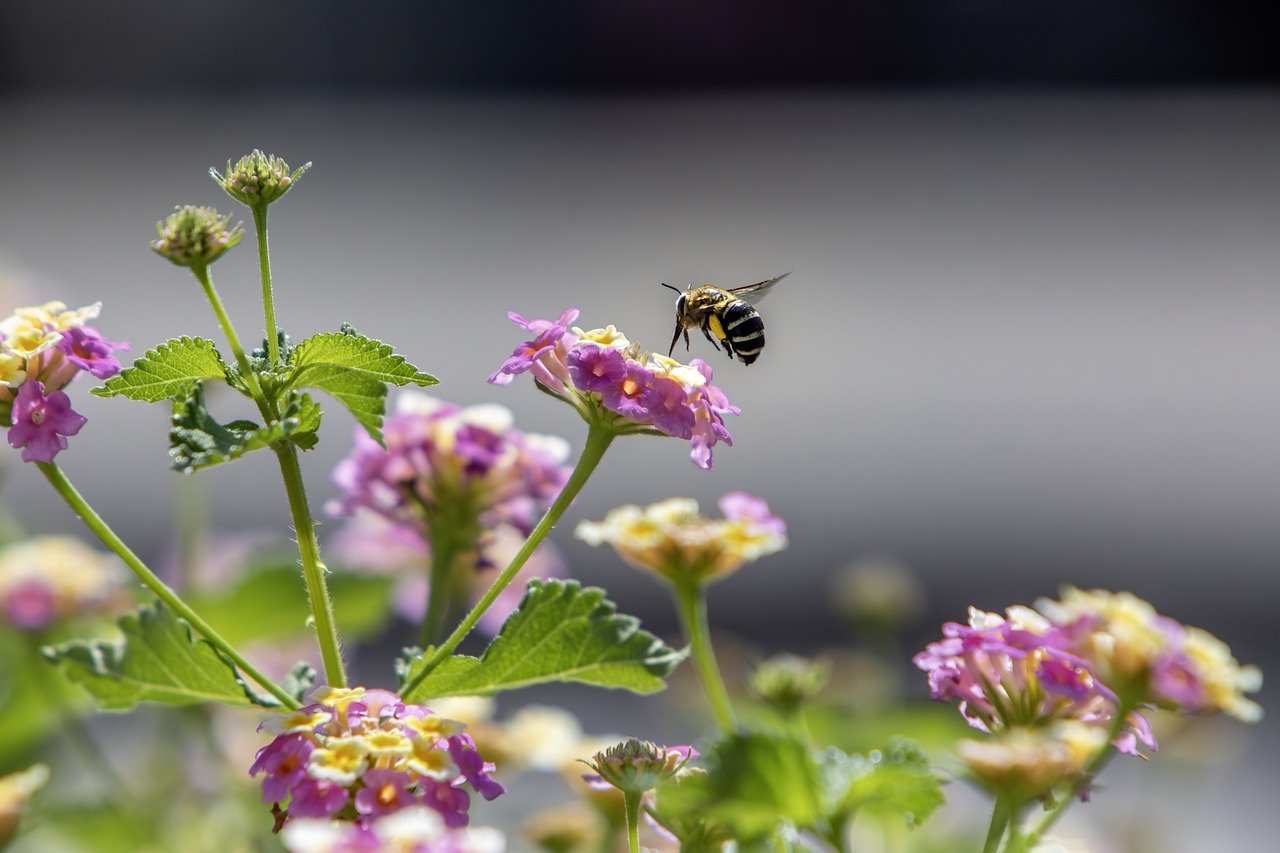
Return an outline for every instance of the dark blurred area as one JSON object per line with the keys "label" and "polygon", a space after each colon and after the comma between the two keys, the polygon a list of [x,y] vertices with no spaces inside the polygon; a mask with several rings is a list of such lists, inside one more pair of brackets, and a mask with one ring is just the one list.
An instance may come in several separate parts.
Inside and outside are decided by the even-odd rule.
{"label": "dark blurred area", "polygon": [[455,90],[594,90],[857,85],[1134,85],[1254,83],[1278,79],[1280,55],[1273,47],[1280,12],[1273,4],[1163,0],[813,0],[716,0],[697,2],[646,0],[520,2],[509,0],[346,3],[333,0],[236,1],[206,4],[160,2],[98,3],[81,0],[0,3],[0,86],[9,91],[66,90],[106,93],[243,93],[277,90],[321,92]]}

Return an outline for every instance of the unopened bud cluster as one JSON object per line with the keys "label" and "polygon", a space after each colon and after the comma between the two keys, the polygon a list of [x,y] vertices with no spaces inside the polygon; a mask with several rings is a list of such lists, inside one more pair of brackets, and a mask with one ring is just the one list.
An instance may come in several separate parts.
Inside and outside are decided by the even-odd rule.
{"label": "unopened bud cluster", "polygon": [[231,226],[229,216],[221,215],[212,207],[188,205],[176,208],[175,212],[157,224],[158,239],[149,244],[154,251],[177,265],[191,267],[207,265],[241,241],[245,230],[238,224]]}
{"label": "unopened bud cluster", "polygon": [[663,747],[649,741],[629,738],[624,741],[597,753],[586,763],[607,783],[624,792],[643,793],[656,788],[673,777],[694,755],[690,747]]}
{"label": "unopened bud cluster", "polygon": [[826,662],[809,660],[792,654],[780,654],[760,664],[752,674],[749,686],[752,693],[784,714],[790,715],[809,702],[821,692],[828,679],[830,668]]}
{"label": "unopened bud cluster", "polygon": [[292,172],[284,160],[273,155],[267,155],[256,149],[233,164],[228,160],[225,175],[210,168],[210,175],[232,198],[248,206],[271,203],[284,195],[304,172],[312,165],[308,162]]}

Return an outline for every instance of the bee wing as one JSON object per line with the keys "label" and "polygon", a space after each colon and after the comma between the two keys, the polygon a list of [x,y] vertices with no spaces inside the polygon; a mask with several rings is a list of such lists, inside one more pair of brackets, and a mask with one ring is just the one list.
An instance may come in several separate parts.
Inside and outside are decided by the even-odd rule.
{"label": "bee wing", "polygon": [[787,272],[773,278],[756,283],[736,288],[730,288],[726,290],[735,296],[747,299],[751,303],[757,303],[763,299],[777,283],[791,273]]}

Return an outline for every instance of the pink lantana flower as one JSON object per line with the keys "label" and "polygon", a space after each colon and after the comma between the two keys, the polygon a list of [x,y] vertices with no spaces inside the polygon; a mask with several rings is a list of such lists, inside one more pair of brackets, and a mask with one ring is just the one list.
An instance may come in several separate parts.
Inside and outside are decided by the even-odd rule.
{"label": "pink lantana flower", "polygon": [[22,461],[51,463],[55,456],[68,446],[67,437],[77,434],[88,420],[73,410],[68,395],[60,390],[46,395],[44,385],[38,380],[29,379],[21,386],[13,403],[12,424],[8,432],[8,441],[11,447],[22,449]]}
{"label": "pink lantana flower", "polygon": [[606,423],[615,434],[643,434],[664,435],[690,441],[692,461],[704,469],[712,468],[712,448],[718,443],[732,444],[732,438],[724,424],[724,415],[741,413],[730,403],[723,391],[711,384],[712,371],[704,361],[695,358],[686,364],[659,354],[644,352],[613,326],[587,331],[570,325],[578,316],[577,309],[568,309],[555,320],[530,320],[511,312],[508,319],[536,337],[520,345],[488,380],[491,384],[507,385],[518,375],[529,372],[539,387],[570,404],[590,423]]}

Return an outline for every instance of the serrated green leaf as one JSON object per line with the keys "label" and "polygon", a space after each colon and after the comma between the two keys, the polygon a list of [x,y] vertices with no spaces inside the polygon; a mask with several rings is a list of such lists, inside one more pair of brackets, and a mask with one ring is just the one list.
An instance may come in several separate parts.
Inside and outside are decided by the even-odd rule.
{"label": "serrated green leaf", "polygon": [[708,772],[658,789],[658,818],[664,823],[710,822],[727,828],[738,841],[748,843],[766,838],[786,822],[803,829],[818,825],[823,819],[822,802],[817,765],[808,747],[792,736],[779,733],[745,732],[732,735],[714,745],[699,761]]}
{"label": "serrated green leaf", "polygon": [[183,337],[170,340],[149,351],[100,387],[91,390],[94,395],[102,397],[124,396],[136,400],[154,402],[187,395],[194,384],[203,380],[228,380],[228,370],[213,342],[202,338]]}
{"label": "serrated green leaf", "polygon": [[[188,603],[228,642],[237,646],[244,643],[286,640],[306,633],[311,611],[304,596],[300,594],[302,582],[295,554],[291,557],[264,555],[251,564],[244,577],[232,587],[201,594],[193,593],[187,596]],[[327,584],[334,603],[335,621],[343,636],[352,641],[369,637],[380,631],[390,617],[389,601],[393,578],[347,571],[334,571],[327,576]]]}
{"label": "serrated green leaf", "polygon": [[359,335],[345,326],[343,332],[316,335],[301,342],[293,349],[290,359],[291,372],[285,386],[293,388],[312,388],[325,391],[347,407],[359,423],[377,440],[381,443],[381,428],[385,411],[385,399],[388,384],[399,386],[412,384],[424,387],[436,384],[435,378],[418,370],[388,345]]}
{"label": "serrated green leaf", "polygon": [[[583,588],[576,581],[530,580],[525,597],[480,658],[458,655],[448,658],[403,696],[407,701],[418,702],[445,696],[489,694],[549,682],[575,682],[645,694],[664,689],[664,679],[688,653],[672,649],[651,633],[641,630],[637,619],[619,614],[600,588]],[[425,656],[417,655],[399,667],[403,685],[411,685],[425,666]]]}
{"label": "serrated green leaf", "polygon": [[157,602],[119,618],[118,624],[123,636],[114,640],[80,640],[42,649],[46,658],[60,665],[68,678],[83,685],[106,710],[128,710],[143,701],[177,706],[214,703],[238,706],[277,706],[276,700],[259,695],[249,687],[230,663],[207,641],[195,639],[190,625]]}
{"label": "serrated green leaf", "polygon": [[922,823],[944,800],[939,779],[921,748],[910,740],[894,737],[884,749],[871,751],[867,756],[845,754],[837,749],[831,748],[823,755],[822,768],[823,791],[829,814],[845,818],[864,811],[901,816],[910,826]]}
{"label": "serrated green leaf", "polygon": [[261,427],[253,421],[239,420],[224,424],[219,423],[207,410],[202,383],[197,382],[186,396],[175,400],[171,420],[169,451],[173,469],[186,473],[239,458],[249,452],[267,447],[274,442],[287,438],[305,450],[315,446],[321,415],[320,409],[308,395],[290,392],[288,405],[279,421]]}

